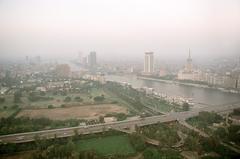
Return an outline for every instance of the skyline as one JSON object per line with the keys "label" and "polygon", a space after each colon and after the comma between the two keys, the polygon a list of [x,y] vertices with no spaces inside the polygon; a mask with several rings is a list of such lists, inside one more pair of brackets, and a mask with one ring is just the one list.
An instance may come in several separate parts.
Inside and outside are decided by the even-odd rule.
{"label": "skyline", "polygon": [[63,158],[74,159],[147,159],[174,158],[178,159],[189,158],[238,158],[240,154],[240,31],[240,0],[0,0],[0,151],[1,159],[19,158],[38,159]]}

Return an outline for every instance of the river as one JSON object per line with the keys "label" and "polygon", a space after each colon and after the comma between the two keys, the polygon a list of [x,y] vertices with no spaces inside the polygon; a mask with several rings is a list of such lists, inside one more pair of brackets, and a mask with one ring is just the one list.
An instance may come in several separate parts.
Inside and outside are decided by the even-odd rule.
{"label": "river", "polygon": [[174,84],[167,83],[154,81],[144,80],[139,79],[138,80],[136,76],[126,75],[122,76],[114,75],[106,75],[106,80],[109,80],[119,82],[125,82],[129,83],[135,88],[143,87],[147,87],[154,88],[155,91],[159,93],[163,93],[170,96],[179,96],[189,98],[193,98],[193,102],[195,103],[195,107],[203,107],[207,105],[220,105],[240,101],[240,94],[236,94],[224,92],[217,90],[209,88],[201,88],[190,86]]}

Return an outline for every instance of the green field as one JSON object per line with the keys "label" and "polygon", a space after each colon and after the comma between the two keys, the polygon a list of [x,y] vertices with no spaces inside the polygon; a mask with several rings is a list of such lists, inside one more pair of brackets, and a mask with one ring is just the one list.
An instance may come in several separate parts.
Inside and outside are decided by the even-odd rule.
{"label": "green field", "polygon": [[17,111],[18,110],[11,109],[7,109],[9,110],[0,110],[0,118],[7,118],[8,117]]}
{"label": "green field", "polygon": [[134,154],[135,152],[135,151],[131,145],[127,136],[123,135],[119,135],[117,136],[111,136],[100,138],[95,138],[83,140],[78,141],[76,144],[79,151],[90,150],[94,150],[98,153],[102,155],[115,155],[113,154],[125,155]]}

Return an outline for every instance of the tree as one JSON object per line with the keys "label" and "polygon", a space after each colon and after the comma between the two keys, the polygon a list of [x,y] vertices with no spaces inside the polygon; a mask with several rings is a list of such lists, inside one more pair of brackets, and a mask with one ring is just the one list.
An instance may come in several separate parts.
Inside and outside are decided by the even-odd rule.
{"label": "tree", "polygon": [[52,105],[48,105],[48,109],[53,109],[55,107]]}
{"label": "tree", "polygon": [[178,151],[171,149],[161,149],[159,152],[159,154],[162,156],[159,158],[166,159],[182,159],[182,157],[179,153]]}
{"label": "tree", "polygon": [[41,146],[41,143],[40,136],[38,135],[34,135],[34,140],[35,144],[39,150],[41,148],[40,144]]}
{"label": "tree", "polygon": [[36,94],[36,92],[33,92],[29,93],[29,98],[28,96],[29,101],[34,102],[35,102],[39,99]]}
{"label": "tree", "polygon": [[61,94],[62,96],[66,96],[67,94],[67,92],[66,91],[62,91]]}
{"label": "tree", "polygon": [[131,134],[129,137],[130,141],[133,146],[137,151],[141,151],[145,149],[146,145],[145,144],[144,138],[142,136],[135,133]]}
{"label": "tree", "polygon": [[66,106],[67,105],[61,104],[61,108],[65,108]]}
{"label": "tree", "polygon": [[184,144],[189,150],[194,151],[192,150],[197,150],[199,148],[200,144],[199,143],[199,139],[195,136],[196,137],[192,136],[188,136],[185,140],[185,144]]}
{"label": "tree", "polygon": [[228,133],[229,131],[228,138],[229,140],[235,142],[236,144],[240,144],[240,136],[239,132],[240,128],[240,125],[230,125],[232,126],[228,127]]}
{"label": "tree", "polygon": [[21,102],[22,93],[20,91],[16,91],[14,94],[14,102],[16,103]]}
{"label": "tree", "polygon": [[145,150],[144,151],[143,153],[144,159],[159,159],[160,157],[160,155],[157,149],[153,148],[148,148]]}
{"label": "tree", "polygon": [[123,113],[118,113],[117,115],[116,113],[117,120],[120,121],[125,120],[127,117],[127,115]]}
{"label": "tree", "polygon": [[70,102],[71,101],[71,97],[67,96],[64,100],[64,102]]}
{"label": "tree", "polygon": [[77,139],[78,139],[79,134],[78,129],[74,129],[74,138]]}
{"label": "tree", "polygon": [[234,109],[233,112],[234,115],[240,115],[240,109],[238,108],[239,109]]}
{"label": "tree", "polygon": [[78,97],[75,97],[75,101],[80,102],[84,101],[83,100],[80,96],[76,96]]}
{"label": "tree", "polygon": [[5,98],[4,97],[0,97],[0,103],[4,103],[5,102]]}
{"label": "tree", "polygon": [[208,112],[202,111],[204,112],[199,112],[199,117],[198,115],[199,120],[205,122],[207,124],[218,123],[222,121],[223,119],[221,116],[213,112]]}
{"label": "tree", "polygon": [[66,157],[68,158],[71,157],[71,156],[75,149],[75,144],[71,141],[73,140],[69,140],[64,149],[65,149],[66,153]]}
{"label": "tree", "polygon": [[47,95],[46,94],[44,91],[40,91],[40,95],[43,96]]}
{"label": "tree", "polygon": [[12,108],[10,109],[16,109],[20,107],[18,105],[14,105],[10,107]]}
{"label": "tree", "polygon": [[99,117],[99,122],[102,123],[104,123],[104,117],[102,116]]}
{"label": "tree", "polygon": [[214,151],[215,148],[219,146],[219,142],[218,139],[211,137],[207,138],[203,138],[205,139],[201,140],[201,144],[204,151],[209,152]]}
{"label": "tree", "polygon": [[218,128],[217,129],[214,133],[214,135],[218,137],[219,139],[223,139],[227,137],[227,133],[225,129],[225,128],[220,127]]}
{"label": "tree", "polygon": [[104,96],[96,96],[95,98],[94,96],[94,101],[97,102],[101,102],[105,99]]}
{"label": "tree", "polygon": [[188,111],[189,109],[189,104],[186,102],[184,102],[182,106],[184,111]]}
{"label": "tree", "polygon": [[57,91],[53,91],[52,95],[53,94],[55,96],[59,93]]}

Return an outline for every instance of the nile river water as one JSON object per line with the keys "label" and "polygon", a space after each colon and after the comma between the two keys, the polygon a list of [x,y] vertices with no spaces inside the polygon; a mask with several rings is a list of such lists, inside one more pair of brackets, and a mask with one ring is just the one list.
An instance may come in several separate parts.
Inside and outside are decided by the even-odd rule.
{"label": "nile river water", "polygon": [[192,98],[194,103],[196,107],[202,107],[208,105],[220,105],[240,101],[240,94],[236,94],[224,92],[217,90],[209,88],[201,88],[190,86],[180,85],[161,82],[145,80],[137,79],[137,77],[135,76],[130,76],[106,75],[106,80],[108,80],[120,82],[125,82],[129,83],[135,88],[144,87],[148,87],[153,88],[156,92],[165,94],[171,96],[179,96],[188,98]]}

